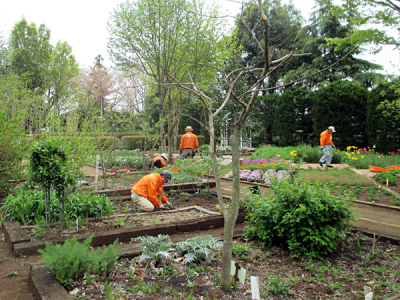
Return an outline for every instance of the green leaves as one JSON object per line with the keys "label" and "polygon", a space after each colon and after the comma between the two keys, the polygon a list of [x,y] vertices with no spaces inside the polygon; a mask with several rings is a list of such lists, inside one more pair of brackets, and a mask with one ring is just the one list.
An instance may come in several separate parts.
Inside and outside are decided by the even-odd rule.
{"label": "green leaves", "polygon": [[90,276],[91,271],[94,271],[96,275],[101,276],[104,274],[106,275],[114,270],[116,261],[118,258],[117,254],[118,248],[118,239],[111,245],[102,249],[98,249],[90,252],[90,248],[93,236],[93,234],[82,243],[78,242],[75,236],[71,239],[65,241],[63,245],[46,242],[46,247],[44,250],[40,249],[38,250],[42,255],[43,260],[46,266],[50,268],[54,275],[59,279],[61,283],[67,285],[74,279],[86,273]]}
{"label": "green leaves", "polygon": [[251,237],[260,239],[262,243],[271,246],[274,244],[281,244],[289,249],[293,254],[309,257],[319,257],[330,253],[334,251],[338,241],[342,239],[343,233],[348,222],[353,219],[350,207],[349,197],[347,195],[335,196],[327,185],[318,184],[312,185],[306,182],[301,183],[297,182],[294,183],[282,182],[274,188],[274,195],[269,198],[255,197],[249,202],[249,220],[251,225],[246,227],[246,234]]}
{"label": "green leaves", "polygon": [[[14,194],[8,195],[3,205],[4,216],[10,219],[19,221],[22,225],[34,225],[45,216],[45,199],[44,192],[39,190],[31,190],[22,188],[15,190]],[[79,218],[83,219],[87,217],[97,217],[113,214],[113,206],[108,197],[99,195],[73,193],[68,195],[64,201],[64,217],[71,220]],[[50,210],[53,222],[59,220],[59,205],[56,193],[52,192],[50,196]]]}

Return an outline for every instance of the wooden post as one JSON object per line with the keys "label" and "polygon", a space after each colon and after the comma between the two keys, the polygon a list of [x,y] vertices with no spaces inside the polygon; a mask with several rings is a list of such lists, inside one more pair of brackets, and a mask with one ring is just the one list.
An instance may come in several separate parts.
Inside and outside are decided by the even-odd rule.
{"label": "wooden post", "polygon": [[98,179],[99,163],[99,155],[97,155],[96,158],[96,163],[95,178],[95,189],[97,190]]}

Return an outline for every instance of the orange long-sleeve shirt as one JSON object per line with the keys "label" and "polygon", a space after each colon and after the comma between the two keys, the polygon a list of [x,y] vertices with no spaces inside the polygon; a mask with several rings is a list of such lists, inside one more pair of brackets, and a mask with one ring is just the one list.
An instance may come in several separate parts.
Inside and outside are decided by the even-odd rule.
{"label": "orange long-sleeve shirt", "polygon": [[182,136],[180,146],[180,150],[187,149],[187,148],[192,149],[197,149],[199,148],[197,136],[190,131],[188,131]]}
{"label": "orange long-sleeve shirt", "polygon": [[166,167],[166,164],[163,157],[160,156],[153,159],[154,163],[155,162],[158,160],[162,161],[161,162],[161,167],[162,169],[165,165]]}
{"label": "orange long-sleeve shirt", "polygon": [[320,146],[331,145],[333,145],[332,136],[332,134],[329,134],[327,129],[326,131],[322,132],[320,136]]}
{"label": "orange long-sleeve shirt", "polygon": [[[163,187],[162,179],[160,174],[150,174],[145,176],[141,179],[133,186],[132,191],[148,199],[155,206],[160,206],[162,201],[164,203],[168,201],[167,197],[166,199],[162,186]],[[159,201],[158,196],[162,192],[161,202]]]}

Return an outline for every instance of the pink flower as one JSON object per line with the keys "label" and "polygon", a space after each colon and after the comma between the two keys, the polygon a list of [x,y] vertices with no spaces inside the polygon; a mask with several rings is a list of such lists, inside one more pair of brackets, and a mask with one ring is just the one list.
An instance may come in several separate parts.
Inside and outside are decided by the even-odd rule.
{"label": "pink flower", "polygon": [[115,170],[113,169],[109,170],[112,172],[115,172]]}
{"label": "pink flower", "polygon": [[369,147],[368,148],[369,150]]}

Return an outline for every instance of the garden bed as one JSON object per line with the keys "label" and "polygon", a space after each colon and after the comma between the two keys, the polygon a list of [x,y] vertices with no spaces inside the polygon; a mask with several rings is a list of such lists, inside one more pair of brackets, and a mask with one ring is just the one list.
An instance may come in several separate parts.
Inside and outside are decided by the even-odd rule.
{"label": "garden bed", "polygon": [[319,260],[311,260],[293,257],[285,251],[277,247],[263,248],[256,243],[241,239],[234,241],[234,260],[247,271],[244,285],[237,282],[237,288],[230,292],[223,292],[219,287],[219,276],[222,251],[218,252],[215,259],[210,263],[204,263],[184,265],[177,257],[172,263],[172,268],[164,268],[159,276],[149,269],[145,269],[139,258],[120,259],[117,263],[116,271],[106,278],[96,276],[91,284],[87,284],[87,278],[80,278],[75,281],[64,290],[54,276],[45,268],[32,268],[30,282],[40,283],[39,275],[46,281],[46,286],[53,283],[60,295],[59,299],[189,299],[190,295],[204,299],[251,299],[250,275],[259,277],[260,294],[262,298],[273,299],[364,299],[363,286],[370,286],[374,293],[374,298],[379,299],[398,295],[400,291],[400,278],[398,272],[400,268],[400,246],[382,242],[365,236],[358,232],[352,232],[337,248],[336,252]]}
{"label": "garden bed", "polygon": [[[193,206],[181,209],[168,211],[160,211],[142,214],[122,216],[114,218],[101,218],[88,223],[89,230],[85,229],[86,221],[82,221],[85,225],[79,230],[75,231],[69,230],[60,234],[59,230],[51,230],[52,234],[46,236],[39,240],[33,240],[28,234],[34,227],[23,228],[18,222],[3,221],[3,229],[6,240],[9,244],[10,248],[15,256],[37,254],[38,249],[44,249],[46,241],[54,243],[64,243],[64,241],[72,236],[76,236],[78,241],[82,241],[93,234],[92,247],[111,244],[118,238],[120,242],[128,242],[135,237],[148,235],[169,234],[173,234],[177,232],[186,232],[194,230],[204,230],[223,226],[224,223],[223,216],[218,213],[209,211],[201,207]],[[245,218],[245,214],[240,214],[236,223],[243,223]]]}

